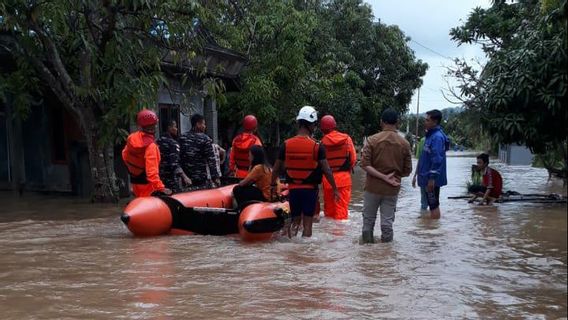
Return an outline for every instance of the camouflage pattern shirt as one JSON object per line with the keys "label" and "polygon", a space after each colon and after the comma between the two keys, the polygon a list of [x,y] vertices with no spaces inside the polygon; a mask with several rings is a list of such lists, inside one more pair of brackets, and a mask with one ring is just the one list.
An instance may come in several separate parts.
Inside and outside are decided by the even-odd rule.
{"label": "camouflage pattern shirt", "polygon": [[221,175],[217,162],[213,146],[212,139],[204,133],[199,133],[190,131],[183,134],[179,139],[180,147],[181,168],[192,181],[194,185],[206,184],[209,179],[218,179]]}
{"label": "camouflage pattern shirt", "polygon": [[179,192],[182,190],[181,185],[181,176],[183,172],[180,163],[180,143],[170,135],[166,134],[158,139],[157,142],[160,152],[161,158],[159,170],[160,170],[160,176],[166,187],[175,192]]}

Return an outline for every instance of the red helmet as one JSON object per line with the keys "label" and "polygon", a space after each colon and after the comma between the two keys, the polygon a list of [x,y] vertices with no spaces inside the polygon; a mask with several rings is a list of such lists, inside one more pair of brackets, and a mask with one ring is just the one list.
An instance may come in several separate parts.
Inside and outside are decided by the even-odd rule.
{"label": "red helmet", "polygon": [[244,117],[243,122],[243,126],[245,130],[250,131],[255,130],[257,127],[257,120],[255,116],[253,115],[248,115]]}
{"label": "red helmet", "polygon": [[323,133],[328,133],[334,129],[336,128],[336,122],[333,116],[329,115],[325,115],[327,116],[322,117],[320,123],[320,128]]}
{"label": "red helmet", "polygon": [[137,114],[137,125],[141,127],[145,127],[155,125],[158,123],[158,118],[155,112],[152,111],[147,109],[144,109]]}

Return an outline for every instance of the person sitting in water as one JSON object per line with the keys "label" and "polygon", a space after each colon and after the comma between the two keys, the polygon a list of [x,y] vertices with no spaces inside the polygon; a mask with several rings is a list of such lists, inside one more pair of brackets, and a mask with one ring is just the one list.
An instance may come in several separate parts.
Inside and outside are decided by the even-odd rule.
{"label": "person sitting in water", "polygon": [[233,190],[233,196],[239,207],[248,202],[253,201],[273,201],[280,191],[279,184],[275,190],[275,194],[271,194],[271,180],[272,170],[266,160],[266,156],[262,146],[254,145],[249,149],[250,170],[246,176]]}
{"label": "person sitting in water", "polygon": [[489,155],[484,153],[477,156],[477,166],[472,167],[472,183],[468,188],[469,193],[474,194],[468,203],[472,203],[479,197],[483,197],[479,203],[480,205],[493,203],[495,200],[499,199],[502,193],[502,177],[498,171],[489,167]]}

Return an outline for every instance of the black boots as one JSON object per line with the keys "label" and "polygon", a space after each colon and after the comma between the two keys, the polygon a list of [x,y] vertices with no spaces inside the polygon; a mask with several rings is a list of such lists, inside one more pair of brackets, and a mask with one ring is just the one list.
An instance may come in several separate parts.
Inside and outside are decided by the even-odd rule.
{"label": "black boots", "polygon": [[[382,229],[381,242],[384,243],[392,242],[393,240],[393,233],[392,229],[386,230],[388,229]],[[362,234],[362,244],[373,243],[375,243],[374,234],[373,236],[373,231],[363,231]]]}
{"label": "black boots", "polygon": [[382,232],[381,238],[381,242],[384,243],[392,242],[394,234],[392,228],[387,228],[381,227],[381,234]]}
{"label": "black boots", "polygon": [[363,244],[370,243],[374,243],[374,240],[373,231],[363,231],[362,234],[362,242]]}

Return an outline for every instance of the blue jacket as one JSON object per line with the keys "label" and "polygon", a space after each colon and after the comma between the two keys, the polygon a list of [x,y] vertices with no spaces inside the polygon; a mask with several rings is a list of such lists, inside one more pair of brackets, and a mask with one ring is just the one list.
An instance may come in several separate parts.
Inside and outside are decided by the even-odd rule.
{"label": "blue jacket", "polygon": [[446,152],[449,148],[450,142],[440,126],[438,126],[426,132],[426,139],[424,145],[423,151],[419,159],[418,168],[418,185],[421,187],[426,187],[429,179],[435,179],[435,186],[439,187],[447,185],[446,162]]}

